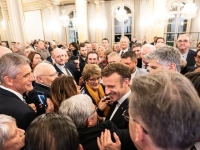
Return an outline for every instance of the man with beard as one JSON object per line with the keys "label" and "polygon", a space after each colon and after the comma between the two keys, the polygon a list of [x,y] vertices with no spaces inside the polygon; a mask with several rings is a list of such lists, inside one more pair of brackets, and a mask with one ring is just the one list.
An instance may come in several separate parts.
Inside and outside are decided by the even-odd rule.
{"label": "man with beard", "polygon": [[80,67],[80,72],[82,73],[84,67],[86,63],[87,51],[87,46],[86,48],[85,43],[80,43],[79,48],[79,54],[80,54],[79,58],[80,64],[79,63]]}
{"label": "man with beard", "polygon": [[133,78],[138,76],[143,75],[149,73],[145,70],[147,69],[138,68],[137,65],[137,59],[136,55],[133,51],[129,51],[125,53],[124,54],[121,58],[121,63],[126,64],[128,66],[131,73],[131,82]]}

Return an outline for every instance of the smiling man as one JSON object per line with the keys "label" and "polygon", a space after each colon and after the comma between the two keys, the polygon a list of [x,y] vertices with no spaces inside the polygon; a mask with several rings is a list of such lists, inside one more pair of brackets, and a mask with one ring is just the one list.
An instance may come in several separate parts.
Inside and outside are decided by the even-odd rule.
{"label": "smiling man", "polygon": [[29,60],[25,57],[17,54],[11,53],[10,53],[3,55],[0,59],[0,73],[1,71],[0,78],[1,83],[0,90],[0,114],[4,114],[9,115],[16,119],[17,125],[20,128],[26,130],[29,125],[35,117],[35,112],[25,103],[22,95],[32,90],[33,89],[32,82],[34,81],[34,77],[32,76],[31,69],[29,64]]}
{"label": "smiling man", "polygon": [[120,39],[120,45],[121,49],[119,53],[120,57],[121,56],[126,52],[130,49],[128,49],[129,47],[129,45],[130,41],[128,37],[124,36]]}
{"label": "smiling man", "polygon": [[131,75],[129,68],[127,65],[120,63],[110,63],[112,64],[108,64],[102,71],[102,77],[103,83],[105,87],[105,94],[108,95],[113,103],[109,112],[108,113],[107,117],[106,115],[106,120],[110,120],[114,123],[115,123],[118,128],[120,129],[124,129],[128,128],[128,122],[123,118],[122,114],[128,107],[128,97],[131,93],[130,87],[129,86]]}

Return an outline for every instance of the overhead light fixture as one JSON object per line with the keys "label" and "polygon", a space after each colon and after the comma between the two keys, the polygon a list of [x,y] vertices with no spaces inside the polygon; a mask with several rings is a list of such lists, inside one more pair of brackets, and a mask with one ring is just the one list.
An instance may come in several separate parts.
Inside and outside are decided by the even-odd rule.
{"label": "overhead light fixture", "polygon": [[182,10],[181,15],[183,18],[189,20],[187,19],[191,19],[195,17],[196,15],[197,10],[197,6],[195,5],[196,4],[191,1],[190,1],[188,2],[184,5],[184,6]]}
{"label": "overhead light fixture", "polygon": [[120,22],[124,22],[124,21],[128,20],[128,18],[126,10],[125,11],[124,6],[122,3],[119,9],[119,11],[117,8],[116,13],[116,19]]}
{"label": "overhead light fixture", "polygon": [[66,10],[63,9],[62,11],[61,9],[62,15],[60,18],[60,22],[61,26],[66,27],[68,26],[69,22],[69,16],[65,14]]}

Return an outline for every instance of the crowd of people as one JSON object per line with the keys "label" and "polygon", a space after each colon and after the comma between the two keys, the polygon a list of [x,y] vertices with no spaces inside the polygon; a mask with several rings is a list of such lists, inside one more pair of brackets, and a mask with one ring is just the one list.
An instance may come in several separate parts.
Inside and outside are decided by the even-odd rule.
{"label": "crowd of people", "polygon": [[177,44],[177,48],[166,45],[164,37],[154,37],[154,42],[147,44],[145,36],[143,42],[138,42],[134,36],[131,42],[127,36],[121,37],[120,42],[114,44],[111,50],[108,38],[103,38],[100,45],[95,42],[71,43],[67,46],[65,42],[59,43],[40,40],[35,40],[27,43],[24,50],[20,43],[13,42],[11,48],[3,41],[0,47],[0,121],[0,150],[97,150],[184,150],[200,150],[200,98],[200,43],[198,43],[196,52],[190,49],[191,39],[190,35],[183,34],[178,37]]}

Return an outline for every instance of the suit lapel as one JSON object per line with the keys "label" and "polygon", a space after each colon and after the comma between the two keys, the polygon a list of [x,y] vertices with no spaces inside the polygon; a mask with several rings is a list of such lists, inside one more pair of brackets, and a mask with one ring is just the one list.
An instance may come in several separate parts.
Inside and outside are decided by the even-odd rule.
{"label": "suit lapel", "polygon": [[124,101],[119,107],[114,115],[111,120],[112,121],[114,122],[116,120],[120,117],[121,117],[123,112],[128,108],[128,99],[125,99]]}

